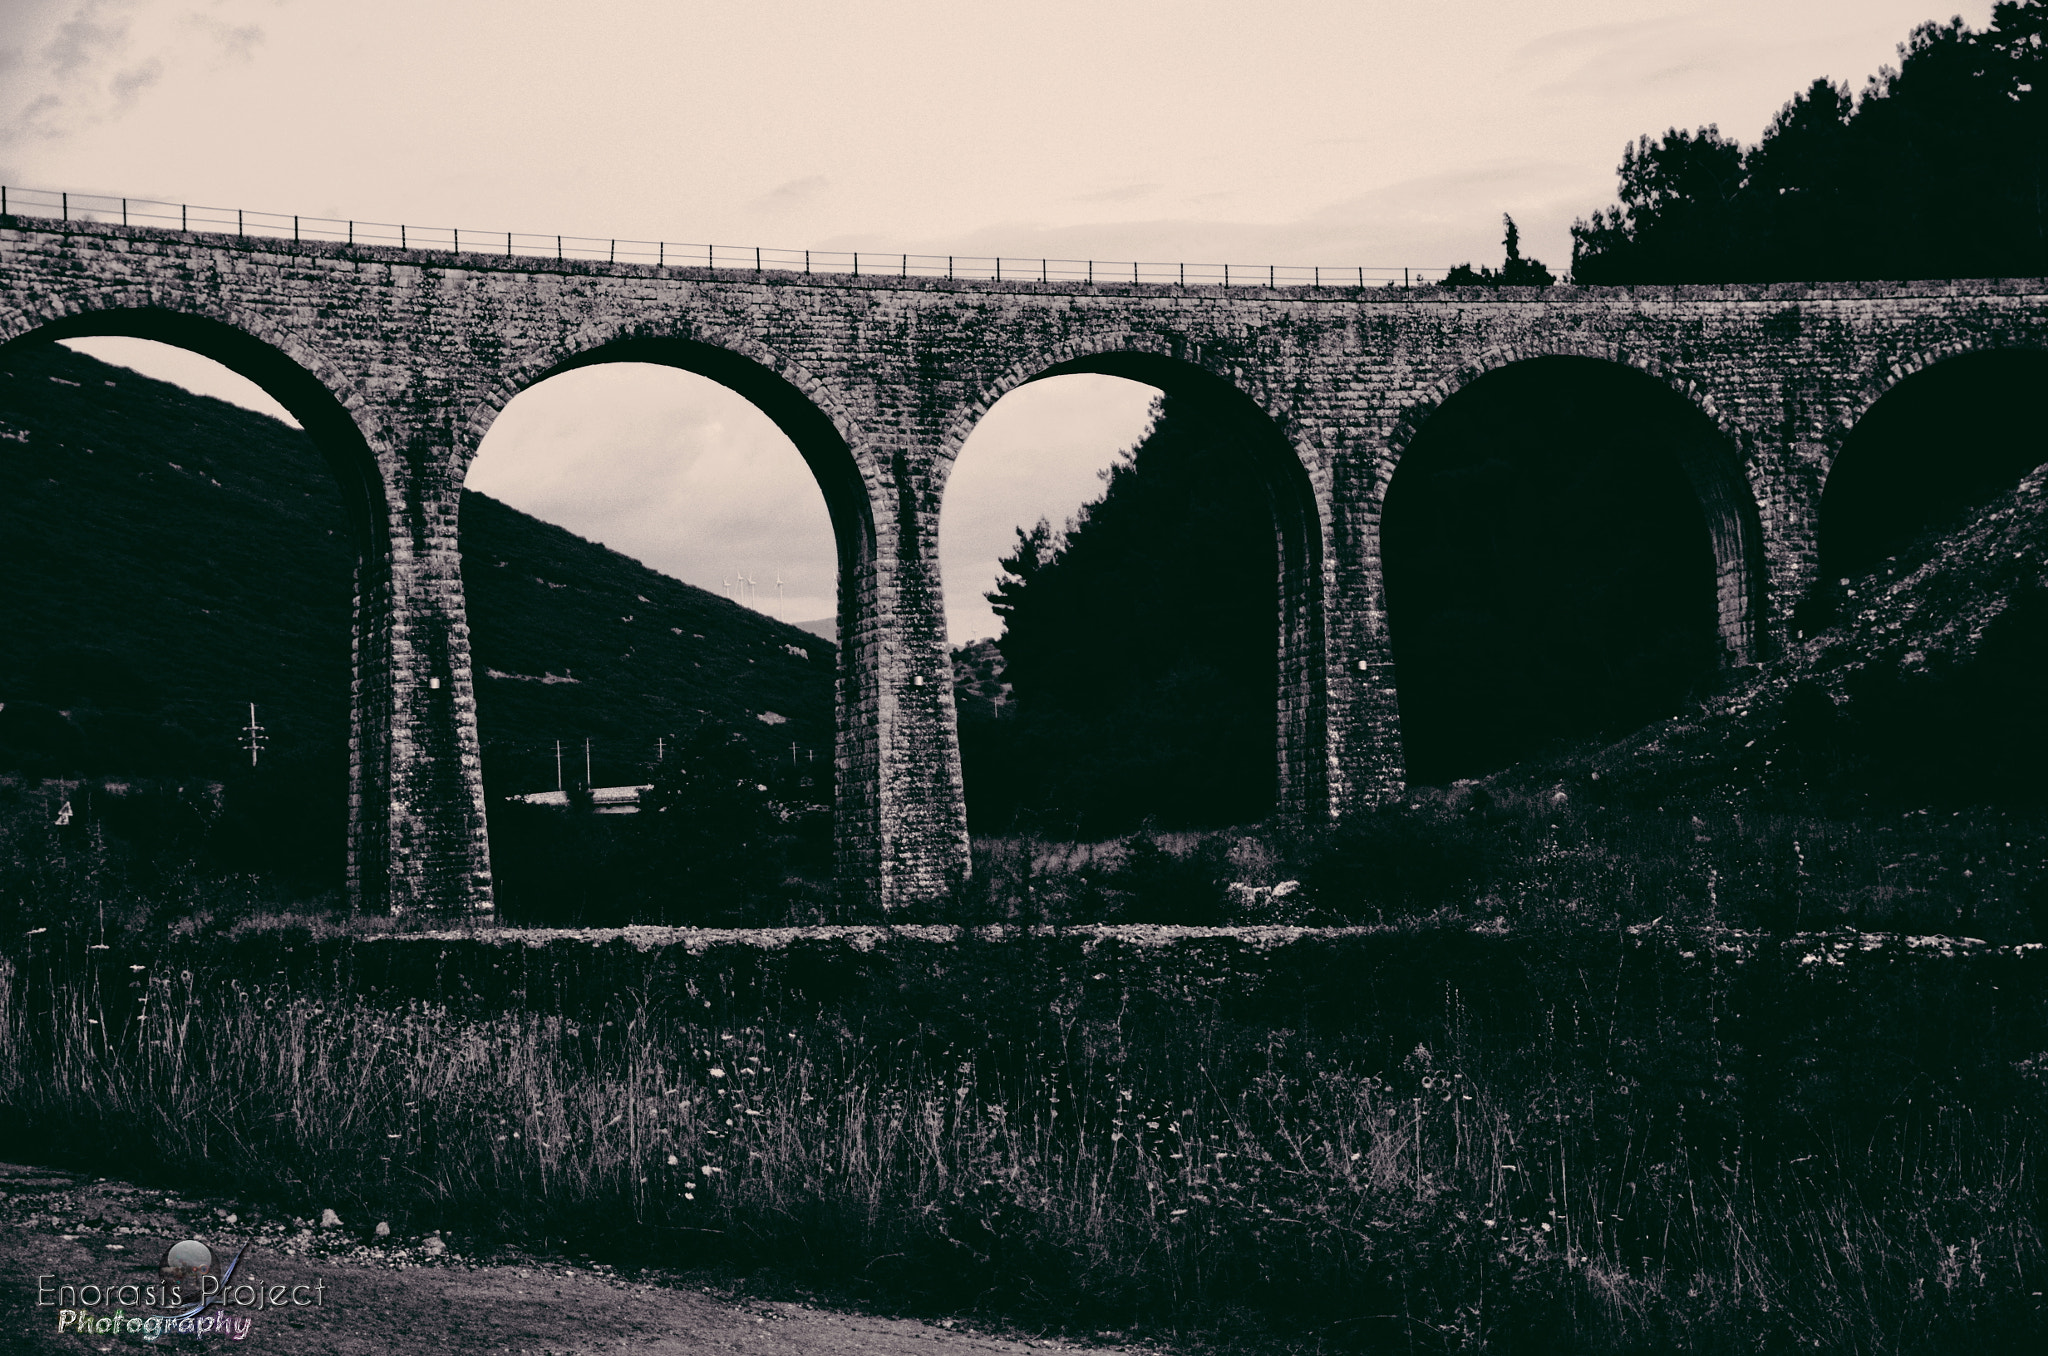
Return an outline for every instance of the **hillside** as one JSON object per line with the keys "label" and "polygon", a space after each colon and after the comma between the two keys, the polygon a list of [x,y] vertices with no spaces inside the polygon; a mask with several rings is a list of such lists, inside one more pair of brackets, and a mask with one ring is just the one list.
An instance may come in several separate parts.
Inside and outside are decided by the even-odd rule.
{"label": "hillside", "polygon": [[1944,535],[1921,540],[1862,576],[1828,582],[1800,607],[1801,633],[1771,662],[1733,675],[1714,697],[1615,741],[1563,748],[1480,779],[1413,789],[1398,803],[1354,820],[1303,877],[1322,919],[1356,921],[1435,911],[1526,925],[1708,922],[1776,930],[1836,926],[2034,942],[2048,935],[2048,715],[2038,695],[2048,662],[2048,469],[2043,467]]}
{"label": "hillside", "polygon": [[[0,569],[7,581],[7,612],[0,643],[0,767],[40,775],[89,773],[226,776],[245,763],[236,738],[253,700],[270,735],[269,766],[310,769],[318,782],[338,784],[346,758],[352,564],[338,492],[306,435],[271,419],[51,345],[0,351]],[[831,643],[684,583],[473,492],[464,496],[465,569],[487,787],[495,794],[553,786],[555,739],[579,782],[586,735],[597,782],[641,779],[662,735],[673,741],[706,722],[743,729],[763,753],[830,755],[834,653]]]}

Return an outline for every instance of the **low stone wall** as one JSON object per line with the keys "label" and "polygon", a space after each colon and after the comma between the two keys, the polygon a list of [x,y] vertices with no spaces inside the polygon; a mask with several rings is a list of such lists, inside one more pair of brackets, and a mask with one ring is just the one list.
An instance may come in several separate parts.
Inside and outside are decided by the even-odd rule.
{"label": "low stone wall", "polygon": [[1531,934],[1461,930],[1116,927],[967,929],[905,926],[733,931],[647,928],[594,931],[515,930],[324,937],[281,931],[131,953],[17,955],[18,980],[34,984],[34,970],[98,967],[113,1021],[123,992],[140,992],[151,974],[241,986],[264,997],[351,996],[381,1004],[443,1006],[483,1018],[514,1010],[597,1024],[644,1019],[721,1027],[823,1025],[881,1043],[898,1040],[963,1049],[1045,1039],[1178,1058],[1195,1032],[1242,1055],[1274,1040],[1368,1067],[1397,1068],[1420,1047],[1478,1057],[1604,1059],[1617,1079],[1765,1092],[1773,1083],[1811,1107],[1924,1078],[2048,1079],[2048,947],[1845,932],[1778,937],[1734,931]]}

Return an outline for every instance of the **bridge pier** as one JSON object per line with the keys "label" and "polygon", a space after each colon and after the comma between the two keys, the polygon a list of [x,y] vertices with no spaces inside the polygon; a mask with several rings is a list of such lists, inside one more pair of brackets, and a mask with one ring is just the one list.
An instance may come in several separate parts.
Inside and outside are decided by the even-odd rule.
{"label": "bridge pier", "polygon": [[939,505],[931,449],[917,448],[889,453],[876,485],[875,549],[849,579],[842,563],[842,593],[855,605],[842,649],[839,817],[836,824],[838,879],[843,896],[886,910],[938,899],[965,883],[969,869],[969,850],[947,635],[938,566]]}
{"label": "bridge pier", "polygon": [[389,519],[381,549],[365,555],[358,568],[353,655],[349,875],[351,896],[364,911],[470,913],[492,908],[490,868],[473,683],[458,539],[462,473],[473,449],[457,448],[454,400],[420,400],[418,394],[378,411],[389,423],[362,430],[384,473]]}

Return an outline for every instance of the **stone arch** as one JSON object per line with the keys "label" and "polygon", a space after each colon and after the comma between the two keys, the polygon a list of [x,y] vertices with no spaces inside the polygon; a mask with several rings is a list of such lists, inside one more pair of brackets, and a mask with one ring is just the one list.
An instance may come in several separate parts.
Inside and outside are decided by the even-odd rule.
{"label": "stone arch", "polygon": [[1911,378],[1947,360],[1990,353],[2014,352],[2048,352],[2048,342],[1979,344],[1961,340],[1953,340],[1893,358],[1880,358],[1871,363],[1859,377],[1853,398],[1846,404],[1833,422],[1833,436],[1827,449],[1830,470],[1842,444],[1880,400]]}
{"label": "stone arch", "polygon": [[835,851],[841,883],[852,890],[874,892],[883,866],[879,856],[885,833],[881,697],[885,644],[880,609],[878,524],[892,526],[889,510],[874,503],[875,476],[863,467],[860,428],[839,396],[809,372],[747,336],[719,333],[686,322],[669,335],[647,327],[585,326],[524,361],[509,365],[487,381],[467,417],[461,465],[450,469],[458,485],[489,428],[513,397],[554,375],[605,363],[636,362],[678,368],[713,380],[756,406],[791,440],[808,465],[825,501],[837,552],[837,681],[835,685]]}
{"label": "stone arch", "polygon": [[366,405],[359,386],[317,350],[258,315],[245,314],[231,307],[195,305],[187,298],[139,289],[125,289],[108,294],[76,293],[51,298],[38,308],[0,314],[0,347],[20,342],[114,336],[158,341],[212,359],[258,385],[297,419],[326,459],[339,485],[359,551],[372,560],[382,553],[389,531],[385,475],[357,420]]}
{"label": "stone arch", "polygon": [[1220,388],[1229,387],[1240,397],[1258,408],[1277,429],[1287,429],[1290,411],[1272,402],[1263,390],[1243,388],[1235,372],[1220,371],[1201,360],[1200,347],[1181,336],[1141,331],[1121,330],[1077,339],[1029,354],[980,387],[948,422],[939,443],[940,458],[934,490],[941,494],[959,450],[985,415],[1004,396],[1025,384],[1059,375],[1086,373],[1121,376],[1159,386],[1154,376],[1169,376],[1176,369],[1201,373]]}
{"label": "stone arch", "polygon": [[1292,822],[1318,822],[1332,814],[1327,623],[1329,505],[1318,489],[1317,469],[1291,436],[1289,414],[1260,389],[1247,389],[1236,371],[1220,371],[1184,336],[1121,329],[1076,339],[1023,357],[980,387],[945,426],[934,468],[934,489],[943,511],[943,492],[960,449],[983,417],[1003,396],[1031,382],[1075,373],[1118,376],[1167,391],[1201,396],[1247,433],[1269,496],[1277,547],[1278,679],[1276,816]]}
{"label": "stone arch", "polygon": [[858,425],[837,393],[801,367],[749,337],[686,326],[686,332],[669,336],[646,328],[590,325],[576,331],[538,355],[504,369],[489,381],[468,415],[462,465],[450,469],[458,483],[495,419],[514,396],[548,378],[578,368],[613,362],[638,362],[674,367],[704,376],[734,391],[763,411],[788,436],[811,469],[824,495],[835,533],[841,572],[841,635],[849,634],[845,592],[850,580],[874,559],[877,516],[866,474],[860,464]]}
{"label": "stone arch", "polygon": [[[2048,446],[2025,438],[2011,454],[1986,460],[1936,456],[1932,450],[1943,435],[1995,439],[1998,420],[2022,417],[2020,407],[1980,399],[1988,392],[2034,392],[2048,366],[2048,343],[2034,342],[1952,340],[1871,363],[1827,431],[1814,522],[1819,574],[1810,603],[1832,594],[1831,577],[1875,567],[1886,536],[1913,535],[1969,502],[1982,503],[2048,461]],[[1900,422],[1926,418],[1929,411],[1912,407],[1947,396],[1942,407],[1958,413],[1908,439],[1916,450],[1900,461]],[[1989,368],[1995,382],[1998,367],[2008,366],[2003,385],[1986,385],[1984,374]],[[1903,494],[1885,494],[1889,471],[1904,488]]]}
{"label": "stone arch", "polygon": [[1403,457],[1428,420],[1451,398],[1480,378],[1526,361],[1554,357],[1585,358],[1631,369],[1656,382],[1699,414],[1716,432],[1724,457],[1697,446],[1682,449],[1678,458],[1706,521],[1715,562],[1718,627],[1725,653],[1733,664],[1756,663],[1763,655],[1769,581],[1758,489],[1741,454],[1742,432],[1724,416],[1708,391],[1645,353],[1584,334],[1564,334],[1545,340],[1490,348],[1423,390],[1395,414],[1372,477],[1381,503]]}
{"label": "stone arch", "polygon": [[386,470],[358,422],[369,407],[360,385],[319,351],[260,314],[174,292],[127,288],[53,295],[34,308],[0,313],[0,348],[19,343],[93,337],[124,337],[157,341],[208,357],[258,385],[297,419],[335,475],[357,554],[353,628],[354,670],[350,723],[347,872],[350,898],[359,907],[380,908],[392,902],[392,854],[387,834],[392,816],[389,677],[369,655],[389,641],[391,593],[391,511]]}

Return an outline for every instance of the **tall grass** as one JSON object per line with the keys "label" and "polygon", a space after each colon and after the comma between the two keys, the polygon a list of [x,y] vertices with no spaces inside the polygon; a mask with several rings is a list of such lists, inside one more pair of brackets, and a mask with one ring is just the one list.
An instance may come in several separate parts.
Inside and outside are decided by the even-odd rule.
{"label": "tall grass", "polygon": [[1599,1013],[1561,1006],[1524,1042],[1481,1034],[1451,1005],[1438,1042],[1389,1061],[1337,1033],[1256,1030],[1195,1007],[1179,1021],[1083,1016],[1076,1005],[991,1017],[980,1041],[929,1031],[881,1036],[847,1016],[623,999],[610,1021],[520,1011],[464,1013],[145,967],[125,992],[89,967],[43,958],[0,967],[0,1091],[10,1152],[67,1156],[208,1183],[298,1214],[334,1205],[348,1218],[490,1238],[557,1239],[619,1260],[763,1267],[911,1310],[971,1310],[1073,1329],[1158,1329],[1276,1349],[1899,1352],[2017,1348],[2042,1331],[2038,1068],[1999,1096],[1922,1082],[1873,1110],[1824,1114],[1774,1105],[1770,1091],[1652,1085],[1621,1071]]}

